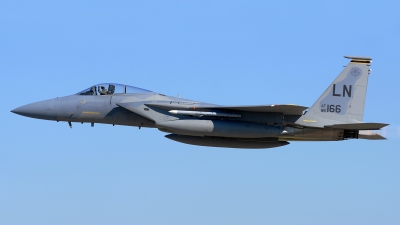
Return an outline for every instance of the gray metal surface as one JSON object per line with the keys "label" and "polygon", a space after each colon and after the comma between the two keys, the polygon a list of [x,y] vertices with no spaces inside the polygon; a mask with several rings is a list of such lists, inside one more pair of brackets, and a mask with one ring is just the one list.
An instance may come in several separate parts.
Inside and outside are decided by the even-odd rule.
{"label": "gray metal surface", "polygon": [[351,61],[320,97],[312,106],[307,113],[297,120],[296,123],[306,126],[315,127],[323,127],[327,125],[349,123],[357,123],[361,122],[363,118],[367,84],[370,71],[369,64],[370,66],[370,58],[363,58],[359,57],[357,61],[351,60]]}
{"label": "gray metal surface", "polygon": [[157,122],[156,125],[159,129],[172,133],[185,135],[202,136],[230,137],[241,138],[255,138],[272,137],[276,137],[284,133],[284,129],[280,128],[263,124],[244,122],[240,122],[225,120],[212,120],[186,119],[181,120],[176,120],[164,122]]}
{"label": "gray metal surface", "polygon": [[374,140],[383,140],[382,136],[368,130],[377,130],[389,124],[382,123],[362,123],[368,78],[370,71],[371,58],[347,56],[350,62],[307,112],[307,107],[290,104],[281,104],[242,106],[224,106],[168,96],[147,90],[131,86],[111,83],[94,85],[74,95],[24,105],[11,111],[17,114],[33,118],[58,121],[65,121],[71,128],[73,122],[91,123],[92,127],[96,123],[142,127],[157,128],[161,131],[169,133],[166,137],[172,140],[187,144],[217,147],[240,148],[267,148],[284,146],[290,141],[337,141],[358,138]]}

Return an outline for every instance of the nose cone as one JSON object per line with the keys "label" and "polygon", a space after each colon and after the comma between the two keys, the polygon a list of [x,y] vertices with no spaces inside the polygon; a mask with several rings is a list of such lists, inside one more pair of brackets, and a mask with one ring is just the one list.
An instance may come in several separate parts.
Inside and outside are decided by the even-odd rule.
{"label": "nose cone", "polygon": [[52,100],[47,100],[29,104],[22,106],[12,110],[10,111],[16,114],[24,116],[33,118],[51,120],[55,120],[54,105],[55,99],[50,99]]}

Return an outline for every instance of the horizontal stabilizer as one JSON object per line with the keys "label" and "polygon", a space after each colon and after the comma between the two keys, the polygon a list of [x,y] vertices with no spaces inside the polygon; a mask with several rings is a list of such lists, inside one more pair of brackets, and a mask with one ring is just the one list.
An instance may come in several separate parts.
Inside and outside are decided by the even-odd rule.
{"label": "horizontal stabilizer", "polygon": [[346,124],[336,124],[323,126],[326,128],[340,129],[349,130],[378,130],[390,124],[378,123],[350,123]]}
{"label": "horizontal stabilizer", "polygon": [[377,133],[373,132],[369,130],[361,130],[363,131],[359,131],[358,139],[359,137],[359,139],[376,140],[386,140],[386,138]]}

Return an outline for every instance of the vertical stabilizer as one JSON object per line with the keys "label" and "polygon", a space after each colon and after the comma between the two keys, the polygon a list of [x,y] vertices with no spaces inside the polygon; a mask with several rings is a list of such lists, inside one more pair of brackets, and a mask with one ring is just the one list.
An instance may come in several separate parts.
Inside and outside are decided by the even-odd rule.
{"label": "vertical stabilizer", "polygon": [[370,71],[371,58],[361,57],[346,56],[344,57],[352,60],[349,63],[339,75],[312,106],[305,115],[302,116],[296,123],[306,126],[317,127],[324,127],[324,125],[350,123],[357,123],[362,121],[363,117],[367,86],[368,79]]}

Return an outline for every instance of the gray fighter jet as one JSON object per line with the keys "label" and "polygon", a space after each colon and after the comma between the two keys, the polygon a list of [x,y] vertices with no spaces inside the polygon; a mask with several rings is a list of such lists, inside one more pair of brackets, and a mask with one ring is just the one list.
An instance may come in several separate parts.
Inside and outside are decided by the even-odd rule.
{"label": "gray fighter jet", "polygon": [[168,96],[147,90],[131,86],[111,83],[94,85],[76,94],[34,103],[22,106],[11,111],[20,115],[40,119],[68,122],[72,129],[72,122],[91,123],[92,127],[96,123],[154,128],[170,134],[164,136],[178,142],[195,145],[206,146],[250,149],[279,147],[289,144],[289,141],[337,141],[357,138],[376,140],[385,138],[371,131],[380,129],[388,125],[383,123],[363,123],[364,106],[368,80],[372,58],[345,56],[350,62],[333,82],[310,108],[291,104],[254,105],[248,106],[223,106]]}

